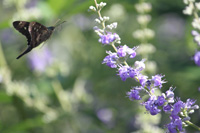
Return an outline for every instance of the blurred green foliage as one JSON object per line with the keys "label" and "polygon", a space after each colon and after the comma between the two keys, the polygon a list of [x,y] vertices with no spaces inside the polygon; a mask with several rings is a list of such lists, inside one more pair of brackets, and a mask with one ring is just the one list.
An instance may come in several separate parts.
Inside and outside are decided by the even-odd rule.
{"label": "blurred green foliage", "polygon": [[[116,75],[116,71],[101,64],[102,60],[106,55],[105,51],[110,49],[108,46],[102,47],[92,29],[95,24],[94,19],[98,15],[88,12],[88,7],[95,4],[92,0],[17,0],[1,0],[0,3],[0,93],[0,133],[53,133],[57,132],[62,133],[96,133],[113,132],[117,133],[137,131],[140,128],[135,124],[137,114],[141,111],[136,102],[132,102],[126,97],[126,93],[131,87],[137,85],[134,81],[130,80],[123,82]],[[155,30],[155,39],[151,41],[156,48],[156,52],[151,55],[150,59],[155,61],[158,65],[157,73],[161,73],[165,75],[168,83],[164,85],[163,91],[167,90],[172,84],[176,88],[175,93],[183,100],[190,98],[194,98],[200,101],[198,88],[200,81],[200,71],[199,67],[195,66],[191,58],[196,48],[194,43],[190,34],[191,29],[191,18],[184,16],[182,13],[184,6],[181,1],[175,0],[161,1],[151,0],[152,6],[152,20],[150,27]],[[28,54],[18,60],[15,59],[26,46],[26,39],[12,27],[12,22],[16,20],[32,21],[36,21],[47,26],[53,25],[59,19],[68,21],[58,27],[50,39],[40,47],[34,49]],[[110,16],[111,22],[118,21],[118,28],[116,32],[120,35],[123,44],[129,45],[130,47],[139,45],[138,41],[133,39],[132,34],[134,30],[138,29],[138,25],[136,21],[137,14],[133,5],[139,1],[127,0],[113,0],[105,1],[107,5],[101,14],[108,15],[113,15],[112,8],[114,4],[120,4],[123,11],[123,15],[118,17],[114,12],[114,16]],[[30,63],[31,53],[38,52],[43,53],[43,48],[48,48],[51,53],[51,57],[52,63],[46,66],[44,71],[34,69]],[[199,123],[200,121],[198,112],[192,116],[193,123]],[[169,117],[162,117],[161,129]],[[38,63],[42,64],[40,56],[37,56]],[[106,115],[104,119],[101,114]],[[149,114],[144,114],[146,118]]]}

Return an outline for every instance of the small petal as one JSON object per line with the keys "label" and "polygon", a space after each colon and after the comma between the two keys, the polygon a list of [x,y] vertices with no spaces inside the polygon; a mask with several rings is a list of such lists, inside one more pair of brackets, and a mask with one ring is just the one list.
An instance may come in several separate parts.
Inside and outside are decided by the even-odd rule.
{"label": "small petal", "polygon": [[197,51],[194,56],[193,58],[196,65],[200,66],[200,51]]}

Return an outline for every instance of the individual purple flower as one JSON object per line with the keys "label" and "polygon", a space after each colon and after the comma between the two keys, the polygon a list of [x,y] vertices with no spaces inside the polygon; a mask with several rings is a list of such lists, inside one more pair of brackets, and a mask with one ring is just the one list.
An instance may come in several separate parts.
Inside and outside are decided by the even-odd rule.
{"label": "individual purple flower", "polygon": [[163,106],[163,111],[167,113],[171,112],[172,106],[169,104]]}
{"label": "individual purple flower", "polygon": [[112,68],[116,68],[117,66],[116,60],[117,61],[119,57],[118,58],[117,53],[113,53],[109,51],[106,53],[110,54],[106,56],[103,61],[102,64],[106,63],[106,65]]}
{"label": "individual purple flower", "polygon": [[198,105],[194,105],[196,101],[196,100],[191,99],[187,99],[187,100],[185,104],[184,108],[187,109],[188,113],[193,113],[194,111],[194,109],[199,109],[199,106]]}
{"label": "individual purple flower", "polygon": [[191,33],[194,37],[194,41],[200,46],[200,33],[199,35],[198,31],[194,30],[193,29]]}
{"label": "individual purple flower", "polygon": [[192,105],[197,101],[193,99],[187,99],[186,103],[185,104],[185,108],[189,109],[190,107],[191,109]]}
{"label": "individual purple flower", "polygon": [[139,74],[138,77],[138,79],[141,85],[144,87],[146,86],[147,79],[148,77],[141,74]]}
{"label": "individual purple flower", "polygon": [[144,59],[140,61],[135,61],[134,65],[135,67],[138,71],[143,71],[141,70],[145,69],[145,65],[144,62],[145,60]]}
{"label": "individual purple flower", "polygon": [[120,67],[118,71],[120,73],[118,75],[120,76],[122,81],[124,81],[128,78],[130,77],[129,72],[129,66],[124,66]]}
{"label": "individual purple flower", "polygon": [[43,49],[36,51],[31,52],[28,57],[29,59],[29,63],[32,69],[40,72],[44,72],[49,65],[53,63],[52,57],[52,53],[50,51],[47,47],[44,47]]}
{"label": "individual purple flower", "polygon": [[119,35],[115,33],[111,34],[113,33],[109,32],[105,35],[100,35],[99,43],[100,42],[103,44],[108,44],[116,40],[117,39],[119,39]]}
{"label": "individual purple flower", "polygon": [[169,103],[174,103],[174,91],[173,93],[174,89],[171,87],[170,86],[169,90],[166,91],[166,98]]}
{"label": "individual purple flower", "polygon": [[140,87],[134,87],[134,88],[129,91],[131,92],[127,92],[127,95],[131,101],[136,100],[141,100],[142,99],[139,94],[141,93],[139,92],[143,89]]}
{"label": "individual purple flower", "polygon": [[133,78],[140,73],[135,69],[134,69],[131,67],[128,68],[129,75],[132,79]]}
{"label": "individual purple flower", "polygon": [[159,75],[154,75],[156,76],[152,76],[152,80],[151,80],[154,84],[155,88],[156,86],[160,86],[158,87],[161,88],[163,83],[165,83],[165,81],[161,81],[163,80],[161,78],[165,76]]}
{"label": "individual purple flower", "polygon": [[200,51],[197,51],[193,57],[194,61],[196,65],[200,66]]}
{"label": "individual purple flower", "polygon": [[117,53],[119,56],[120,57],[125,57],[126,55],[130,55],[130,58],[134,58],[136,55],[136,53],[133,47],[133,49],[129,48],[127,45],[123,45],[125,46],[121,46],[118,50]]}
{"label": "individual purple flower", "polygon": [[181,111],[182,110],[180,109],[184,107],[184,103],[180,100],[177,101],[179,102],[176,102],[173,106],[173,107],[172,115],[176,115]]}
{"label": "individual purple flower", "polygon": [[158,96],[157,100],[154,102],[159,106],[165,105],[164,104],[166,101],[164,96],[162,95],[163,96]]}

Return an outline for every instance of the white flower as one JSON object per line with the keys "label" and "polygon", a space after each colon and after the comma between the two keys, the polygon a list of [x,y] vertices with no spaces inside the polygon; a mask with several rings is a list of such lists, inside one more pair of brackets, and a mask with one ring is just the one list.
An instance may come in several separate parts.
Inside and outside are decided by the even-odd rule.
{"label": "white flower", "polygon": [[136,4],[135,7],[137,11],[137,12],[142,13],[147,13],[151,11],[152,7],[150,3],[144,2],[145,3]]}
{"label": "white flower", "polygon": [[200,10],[200,2],[196,2],[195,5],[198,10]]}
{"label": "white flower", "polygon": [[149,23],[151,20],[151,16],[149,15],[139,15],[137,18],[138,23],[143,25]]}
{"label": "white flower", "polygon": [[106,7],[106,3],[102,2],[99,4],[100,9],[101,7],[102,9],[105,5]]}
{"label": "white flower", "polygon": [[89,9],[89,10],[94,11],[96,11],[96,8],[94,6],[90,6]]}
{"label": "white flower", "polygon": [[183,13],[187,15],[191,15],[193,11],[194,7],[192,3],[191,3],[187,6],[186,7],[183,11]]}
{"label": "white flower", "polygon": [[195,19],[197,18],[193,19],[192,25],[195,29],[199,29],[200,31],[200,19]]}
{"label": "white flower", "polygon": [[144,61],[146,60],[142,60],[140,61],[136,61],[134,64],[135,68],[138,69],[142,70],[146,68],[145,67]]}

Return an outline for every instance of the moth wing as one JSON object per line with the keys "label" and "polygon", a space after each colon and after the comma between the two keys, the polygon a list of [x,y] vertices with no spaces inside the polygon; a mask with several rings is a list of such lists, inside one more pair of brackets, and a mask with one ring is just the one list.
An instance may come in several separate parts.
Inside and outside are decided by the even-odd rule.
{"label": "moth wing", "polygon": [[29,30],[32,41],[31,44],[33,48],[37,46],[44,41],[43,35],[47,33],[48,33],[48,29],[43,25],[37,22],[31,22],[29,26],[29,27],[28,31]]}
{"label": "moth wing", "polygon": [[26,36],[28,44],[29,46],[31,41],[31,36],[28,29],[29,29],[29,24],[31,23],[24,21],[14,21],[13,24],[14,28],[19,31],[19,32],[25,36]]}

